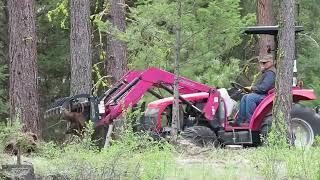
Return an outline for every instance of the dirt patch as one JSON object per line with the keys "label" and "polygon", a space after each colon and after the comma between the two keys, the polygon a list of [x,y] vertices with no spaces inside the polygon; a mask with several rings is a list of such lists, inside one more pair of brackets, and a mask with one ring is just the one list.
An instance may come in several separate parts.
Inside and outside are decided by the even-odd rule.
{"label": "dirt patch", "polygon": [[248,155],[254,151],[254,148],[248,148],[230,147],[226,148],[226,147],[215,148],[212,146],[200,147],[188,142],[184,141],[178,145],[177,149],[176,164],[177,162],[178,179],[222,179],[265,179],[263,176],[259,175],[258,171],[251,161],[248,159]]}

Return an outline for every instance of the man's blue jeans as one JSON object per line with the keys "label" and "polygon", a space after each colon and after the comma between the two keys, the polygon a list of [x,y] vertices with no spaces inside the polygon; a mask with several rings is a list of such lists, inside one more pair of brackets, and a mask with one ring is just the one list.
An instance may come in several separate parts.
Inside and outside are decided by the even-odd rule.
{"label": "man's blue jeans", "polygon": [[243,122],[247,122],[249,123],[254,112],[256,108],[266,95],[258,94],[254,93],[250,93],[243,96],[240,102],[240,108],[238,116],[238,124],[245,123]]}

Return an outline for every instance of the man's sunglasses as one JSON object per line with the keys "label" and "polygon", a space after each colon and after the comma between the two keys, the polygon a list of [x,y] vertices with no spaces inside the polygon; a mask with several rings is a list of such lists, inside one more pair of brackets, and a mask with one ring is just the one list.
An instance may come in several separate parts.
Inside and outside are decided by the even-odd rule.
{"label": "man's sunglasses", "polygon": [[265,64],[269,62],[269,61],[265,62],[259,62],[259,63],[264,65]]}

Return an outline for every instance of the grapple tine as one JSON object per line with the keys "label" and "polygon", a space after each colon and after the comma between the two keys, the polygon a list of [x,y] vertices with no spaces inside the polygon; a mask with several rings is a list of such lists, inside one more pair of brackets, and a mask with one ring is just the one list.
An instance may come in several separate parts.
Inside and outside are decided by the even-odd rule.
{"label": "grapple tine", "polygon": [[[48,118],[55,115],[61,115],[63,114],[65,109],[71,111],[84,106],[90,105],[89,98],[91,98],[91,95],[87,94],[79,94],[71,97],[67,97],[61,98],[52,103],[48,108],[44,115],[45,118]],[[88,100],[83,102],[79,102],[79,98],[80,99],[83,98],[88,99]]]}
{"label": "grapple tine", "polygon": [[55,115],[60,115],[61,113],[60,108],[62,107],[60,106],[58,107],[52,108],[48,110],[45,112],[45,116],[43,117],[48,118]]}
{"label": "grapple tine", "polygon": [[69,104],[72,100],[72,97],[66,97],[59,99],[54,102],[49,106],[47,111],[45,112],[44,117],[46,119],[52,116],[59,115],[60,115],[64,112],[61,110],[65,109],[65,106]]}

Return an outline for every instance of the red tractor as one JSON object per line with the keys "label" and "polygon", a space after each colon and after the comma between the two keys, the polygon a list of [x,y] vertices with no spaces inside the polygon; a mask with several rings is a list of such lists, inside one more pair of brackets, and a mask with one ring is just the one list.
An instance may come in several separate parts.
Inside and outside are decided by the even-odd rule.
{"label": "red tractor", "polygon": [[[236,117],[231,117],[235,102],[230,97],[225,89],[219,89],[215,92],[221,97],[214,102],[218,104],[218,109],[212,107],[213,120],[209,120],[187,105],[181,103],[180,114],[180,128],[183,137],[190,139],[197,144],[202,145],[210,143],[218,145],[218,143],[229,144],[238,144],[257,145],[261,143],[261,136],[266,136],[271,129],[272,120],[272,116],[271,112],[273,100],[275,95],[274,91],[270,91],[266,98],[258,105],[249,124],[244,124],[238,127],[229,126],[229,122]],[[295,135],[295,141],[296,145],[310,145],[313,143],[315,135],[319,135],[320,131],[320,119],[313,109],[304,107],[298,103],[303,100],[314,100],[316,97],[313,90],[303,89],[297,87],[292,90],[294,104],[292,112],[292,124]],[[143,124],[145,129],[152,129],[160,136],[164,136],[170,134],[171,124],[171,117],[173,97],[170,97],[149,103],[146,110]],[[208,100],[209,94],[204,92],[200,93],[197,93],[182,95],[182,98],[200,109],[205,105]]]}
{"label": "red tractor", "polygon": [[[72,97],[65,98],[53,104],[46,113],[47,116],[55,112],[63,112],[66,118],[73,122],[77,122],[71,127],[76,128],[83,128],[83,122],[80,123],[74,120],[79,119],[86,121],[90,119],[95,123],[96,127],[105,127],[121,116],[126,108],[137,105],[143,96],[148,92],[159,99],[149,104],[145,112],[145,115],[141,122],[142,127],[146,130],[153,132],[154,135],[163,136],[170,134],[173,97],[165,98],[152,89],[156,88],[160,88],[173,94],[173,90],[174,74],[155,68],[151,68],[144,71],[133,71],[129,72],[117,83],[100,97],[85,94]],[[275,91],[271,90],[264,100],[257,107],[248,125],[239,127],[233,127],[229,125],[229,120],[234,118],[232,114],[235,102],[232,98],[240,92],[243,87],[236,83],[232,84],[235,89],[238,89],[236,94],[231,94],[225,89],[218,89],[181,77],[179,83],[179,98],[181,103],[179,125],[180,131],[184,137],[188,138],[201,145],[211,142],[217,145],[218,143],[229,144],[242,144],[253,145],[261,143],[261,134],[265,136],[271,128],[271,112]],[[320,133],[320,120],[314,110],[309,108],[304,107],[298,103],[304,100],[315,100],[316,96],[313,90],[303,89],[295,86],[292,90],[293,100],[292,121],[295,137],[295,141],[297,145],[310,145],[314,142],[314,137]],[[271,27],[258,27],[248,28],[245,32],[251,34],[266,34],[277,35],[277,27],[273,26]],[[295,32],[303,30],[298,27]]]}

